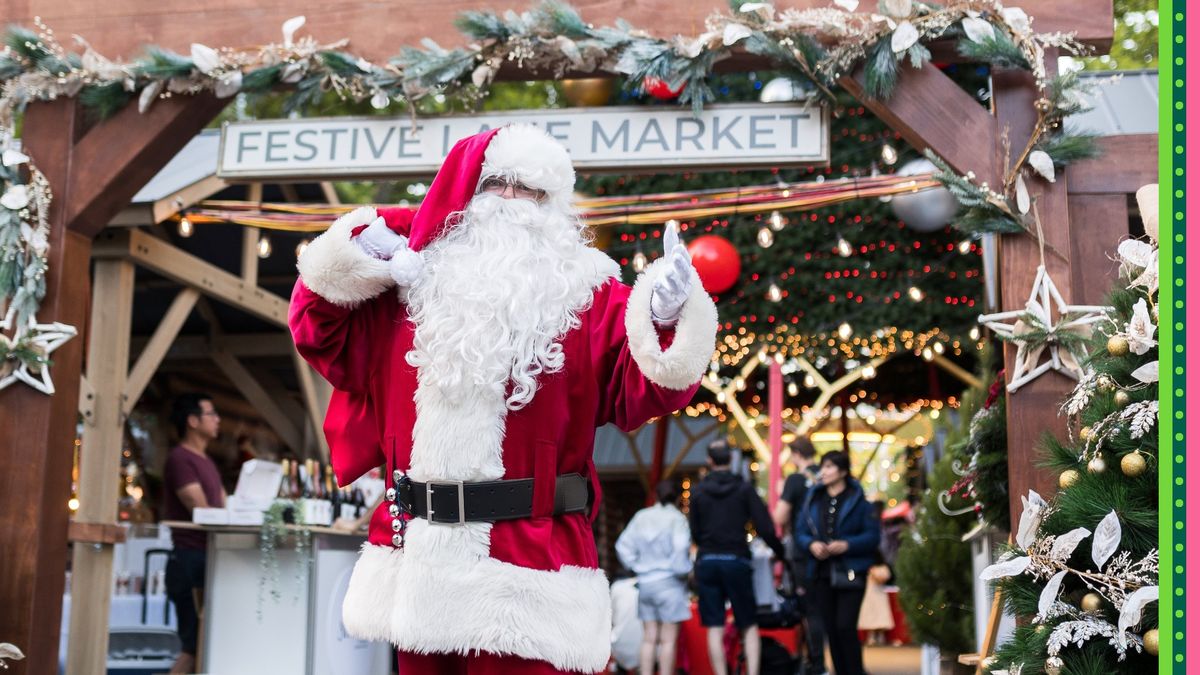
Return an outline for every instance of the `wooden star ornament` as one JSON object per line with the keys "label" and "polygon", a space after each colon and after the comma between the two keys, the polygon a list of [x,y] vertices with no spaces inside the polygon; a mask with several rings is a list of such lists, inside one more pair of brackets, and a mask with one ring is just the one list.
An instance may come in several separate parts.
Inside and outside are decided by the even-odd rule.
{"label": "wooden star ornament", "polygon": [[1091,333],[1095,323],[1104,320],[1111,308],[1103,306],[1067,304],[1043,266],[1039,265],[1030,294],[1024,309],[979,316],[978,320],[992,330],[1003,340],[1014,342],[1018,346],[1012,378],[1007,386],[1008,392],[1015,392],[1022,386],[1052,369],[1077,380],[1083,376],[1084,370],[1081,364],[1084,354],[1082,343]]}
{"label": "wooden star ornament", "polygon": [[[0,352],[7,356],[0,364],[0,391],[19,380],[48,395],[53,395],[55,391],[49,368],[49,357],[56,349],[76,335],[76,329],[69,325],[57,322],[44,324],[31,323],[23,330],[18,330],[11,340],[0,331]],[[31,351],[37,355],[36,360],[17,358],[13,353],[14,347],[23,351]],[[11,324],[11,311],[0,324],[0,330],[7,329]]]}

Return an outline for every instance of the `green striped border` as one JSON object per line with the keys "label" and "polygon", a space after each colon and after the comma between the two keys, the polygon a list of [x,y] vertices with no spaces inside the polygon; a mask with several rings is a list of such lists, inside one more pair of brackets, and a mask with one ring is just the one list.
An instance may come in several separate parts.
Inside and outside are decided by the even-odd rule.
{"label": "green striped border", "polygon": [[[1185,557],[1184,498],[1186,464],[1184,452],[1184,314],[1184,191],[1185,171],[1184,116],[1184,23],[1186,10],[1183,0],[1161,0],[1160,5],[1159,71],[1160,77],[1160,276],[1163,280],[1160,290],[1160,448],[1160,585],[1159,622],[1160,647],[1159,670],[1161,674],[1185,673],[1184,561]],[[1167,317],[1164,331],[1162,317]]]}

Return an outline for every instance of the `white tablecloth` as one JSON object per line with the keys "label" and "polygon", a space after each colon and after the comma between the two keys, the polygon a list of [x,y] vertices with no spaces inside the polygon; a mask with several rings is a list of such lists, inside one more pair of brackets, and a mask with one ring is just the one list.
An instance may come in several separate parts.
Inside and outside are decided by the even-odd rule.
{"label": "white tablecloth", "polygon": [[[177,625],[174,606],[169,607],[166,624],[163,622],[164,606],[169,605],[166,595],[153,595],[148,597],[147,604],[146,623],[141,622],[142,595],[124,595],[111,597],[109,620],[109,628],[151,627],[176,629]],[[71,594],[64,594],[59,653],[60,673],[65,668],[72,601]]]}

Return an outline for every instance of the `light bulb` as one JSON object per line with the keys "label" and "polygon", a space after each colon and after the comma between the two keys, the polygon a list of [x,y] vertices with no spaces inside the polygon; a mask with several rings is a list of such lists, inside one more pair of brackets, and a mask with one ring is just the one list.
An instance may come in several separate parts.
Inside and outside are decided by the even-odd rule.
{"label": "light bulb", "polygon": [[639,251],[635,253],[632,259],[632,264],[633,270],[637,273],[641,273],[645,268],[647,264],[647,257],[643,252]]}
{"label": "light bulb", "polygon": [[851,325],[845,322],[840,324],[837,330],[838,336],[844,341],[849,340],[853,333],[853,329]]}
{"label": "light bulb", "polygon": [[795,382],[790,382],[787,387],[787,391],[790,396],[797,396],[799,393],[799,388]]}
{"label": "light bulb", "polygon": [[908,294],[910,298],[914,301],[919,302],[925,298],[923,291],[917,287],[913,286],[908,290]]}
{"label": "light bulb", "polygon": [[962,254],[966,254],[970,252],[971,248],[971,242],[968,238],[968,240],[963,240],[959,245],[959,250]]}
{"label": "light bulb", "polygon": [[853,251],[850,243],[844,238],[839,237],[837,244],[837,251],[840,256],[845,257],[850,257]]}
{"label": "light bulb", "polygon": [[185,216],[179,220],[177,231],[178,231],[179,236],[186,238],[193,236],[194,231],[194,226]]}
{"label": "light bulb", "polygon": [[772,283],[769,288],[766,296],[769,301],[774,302],[779,302],[782,298],[782,291],[776,284]]}
{"label": "light bulb", "polygon": [[770,215],[769,220],[769,224],[772,230],[777,231],[781,231],[787,222],[780,212],[774,210]]}
{"label": "light bulb", "polygon": [[977,326],[971,328],[969,332],[970,339],[974,341],[978,341],[981,335],[979,328]]}
{"label": "light bulb", "polygon": [[927,361],[932,361],[934,357],[934,353],[930,348],[926,347],[921,354],[923,358]]}
{"label": "light bulb", "polygon": [[769,248],[774,242],[774,235],[771,229],[764,227],[758,231],[757,238],[757,243],[763,248]]}
{"label": "light bulb", "polygon": [[807,388],[812,388],[816,386],[816,382],[814,377],[810,373],[804,377],[804,383]]}
{"label": "light bulb", "polygon": [[272,250],[272,245],[269,236],[265,234],[261,234],[257,244],[257,253],[260,258],[263,259],[270,257]]}
{"label": "light bulb", "polygon": [[894,165],[898,160],[898,154],[895,148],[889,144],[884,144],[882,148],[881,155],[882,160],[885,164]]}
{"label": "light bulb", "polygon": [[298,243],[295,250],[297,258],[301,256],[310,244],[310,240],[306,239]]}
{"label": "light bulb", "polygon": [[79,500],[73,497],[68,500],[68,506],[71,511],[77,511],[79,507]]}
{"label": "light bulb", "polygon": [[936,342],[933,346],[934,352],[938,354],[943,354],[945,349],[943,344],[940,342]]}
{"label": "light bulb", "polygon": [[862,370],[862,378],[865,380],[869,380],[875,377],[876,373],[875,367],[871,365],[866,365]]}

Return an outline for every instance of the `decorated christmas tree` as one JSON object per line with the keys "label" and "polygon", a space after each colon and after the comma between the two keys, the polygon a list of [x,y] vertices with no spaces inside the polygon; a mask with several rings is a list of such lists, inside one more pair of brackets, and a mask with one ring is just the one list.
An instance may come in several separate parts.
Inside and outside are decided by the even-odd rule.
{"label": "decorated christmas tree", "polygon": [[1066,443],[1050,439],[1045,444],[1045,464],[1059,475],[1056,495],[1022,495],[1024,506],[1011,546],[983,577],[996,580],[1008,611],[1027,619],[986,664],[985,673],[1103,674],[1152,672],[1157,669],[1158,531],[1158,359],[1157,338],[1158,263],[1156,210],[1157,186],[1146,186],[1138,195],[1149,241],[1130,239],[1120,243],[1121,280],[1109,299],[1111,310],[1092,336],[1085,374],[1061,409],[1072,430]]}

